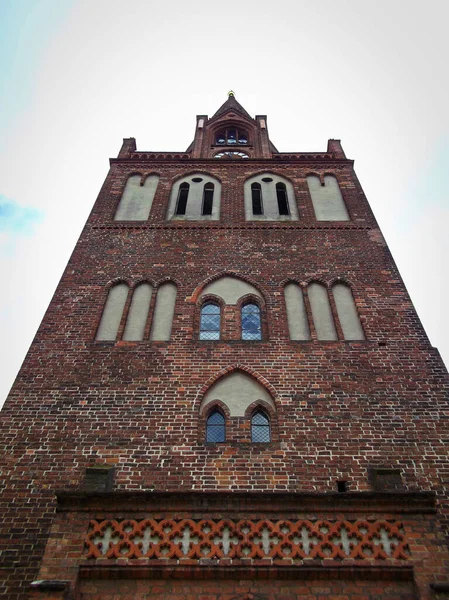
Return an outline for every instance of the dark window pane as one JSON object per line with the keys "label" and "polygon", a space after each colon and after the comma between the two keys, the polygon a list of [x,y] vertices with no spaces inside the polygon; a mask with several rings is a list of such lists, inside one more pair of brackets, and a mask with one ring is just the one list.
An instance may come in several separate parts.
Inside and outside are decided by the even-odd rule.
{"label": "dark window pane", "polygon": [[227,139],[228,143],[236,143],[237,139],[237,132],[235,128],[229,128],[227,131]]}
{"label": "dark window pane", "polygon": [[259,183],[254,183],[251,185],[252,203],[252,207],[253,215],[263,215],[262,194],[261,187]]}
{"label": "dark window pane", "polygon": [[216,410],[210,414],[207,420],[206,427],[206,442],[225,442],[225,419],[223,415],[220,411]]}
{"label": "dark window pane", "polygon": [[180,185],[178,195],[176,210],[176,215],[185,215],[186,211],[187,202],[189,191],[189,183],[184,183]]}
{"label": "dark window pane", "polygon": [[239,144],[247,144],[248,141],[248,137],[245,131],[239,131],[238,140]]}
{"label": "dark window pane", "polygon": [[281,183],[276,183],[276,190],[278,205],[279,215],[290,215],[289,208],[286,188],[285,184]]}
{"label": "dark window pane", "polygon": [[251,438],[252,442],[261,443],[266,443],[271,441],[270,424],[268,417],[264,413],[260,412],[256,412],[253,416],[251,420]]}
{"label": "dark window pane", "polygon": [[204,186],[203,201],[202,211],[202,215],[212,215],[213,200],[214,190],[214,185],[209,183]]}
{"label": "dark window pane", "polygon": [[216,141],[217,144],[224,145],[226,142],[226,137],[224,132],[221,132],[217,134]]}

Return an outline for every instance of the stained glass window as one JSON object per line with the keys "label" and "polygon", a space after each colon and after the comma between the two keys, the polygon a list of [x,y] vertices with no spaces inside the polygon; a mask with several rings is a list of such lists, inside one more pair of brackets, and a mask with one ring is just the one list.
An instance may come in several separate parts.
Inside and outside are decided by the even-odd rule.
{"label": "stained glass window", "polygon": [[222,413],[218,410],[214,410],[207,419],[206,426],[206,442],[225,442],[225,419]]}
{"label": "stained glass window", "polygon": [[220,331],[221,313],[220,308],[217,304],[207,303],[201,308],[200,329],[200,340],[220,340]]}
{"label": "stained glass window", "polygon": [[257,443],[266,443],[271,441],[270,423],[269,419],[265,413],[261,411],[256,411],[251,419],[251,441]]}
{"label": "stained glass window", "polygon": [[251,303],[243,306],[241,310],[241,316],[242,338],[244,340],[262,340],[261,329],[261,325],[260,308],[255,304]]}

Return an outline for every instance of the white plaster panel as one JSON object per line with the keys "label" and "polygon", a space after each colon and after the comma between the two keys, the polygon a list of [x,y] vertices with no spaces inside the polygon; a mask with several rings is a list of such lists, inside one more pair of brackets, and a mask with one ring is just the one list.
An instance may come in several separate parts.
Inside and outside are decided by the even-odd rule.
{"label": "white plaster panel", "polygon": [[[247,180],[244,184],[244,198],[245,220],[280,221],[298,220],[298,211],[293,186],[289,180],[272,173],[261,173]],[[279,215],[279,211],[276,190],[276,183],[284,183],[286,187],[290,214],[288,215]],[[256,182],[261,184],[262,195],[263,215],[253,215],[252,202],[251,185]],[[261,180],[265,178],[271,178],[272,182],[265,182]]]}
{"label": "white plaster panel", "polygon": [[157,293],[156,302],[151,332],[150,335],[150,340],[155,341],[169,341],[171,333],[177,290],[175,284],[168,282],[160,286]]}
{"label": "white plaster panel", "polygon": [[345,221],[350,220],[345,203],[340,190],[337,179],[333,176],[324,176],[324,186],[322,186],[318,176],[307,176],[307,180],[311,196],[316,218],[319,221]]}
{"label": "white plaster panel", "polygon": [[365,339],[364,333],[360,321],[353,297],[352,292],[349,287],[343,284],[335,284],[332,289],[336,305],[338,315],[345,339],[350,340],[361,340]]}
{"label": "white plaster panel", "polygon": [[255,287],[244,281],[230,276],[226,276],[217,280],[206,286],[201,295],[201,297],[209,294],[213,294],[223,299],[226,304],[235,305],[241,297],[247,294],[252,294],[261,299],[261,295]]}
{"label": "white plaster panel", "polygon": [[[167,219],[180,220],[219,220],[220,216],[221,190],[221,184],[217,179],[203,173],[196,173],[180,179],[174,184],[171,191],[167,215]],[[190,187],[187,202],[186,211],[186,215],[175,215],[176,206],[179,192],[179,186],[183,183],[188,183]],[[202,211],[204,187],[208,183],[214,183],[214,190],[212,210],[212,215],[201,215]],[[202,182],[194,182],[193,179],[201,178]]]}
{"label": "white plaster panel", "polygon": [[124,283],[116,285],[110,289],[98,329],[96,337],[97,340],[108,341],[113,341],[116,339],[128,293],[128,285]]}
{"label": "white plaster panel", "polygon": [[308,286],[308,294],[310,301],[313,319],[317,336],[319,340],[337,340],[337,336],[332,313],[329,301],[327,289],[322,285],[317,283],[313,283]]}
{"label": "white plaster panel", "polygon": [[152,287],[148,284],[140,284],[134,291],[125,328],[123,339],[129,341],[138,341],[143,340],[144,334],[150,303],[152,292]]}
{"label": "white plaster panel", "polygon": [[297,284],[292,283],[287,285],[286,286],[284,292],[286,305],[289,333],[292,340],[310,340],[310,334],[306,310],[302,290]]}
{"label": "white plaster panel", "polygon": [[254,402],[258,400],[264,401],[275,409],[274,403],[270,395],[264,387],[251,377],[241,372],[234,372],[220,380],[212,386],[206,394],[202,402],[201,409],[216,400],[221,400],[229,409],[231,416],[244,416],[246,409]]}
{"label": "white plaster panel", "polygon": [[148,219],[151,209],[152,204],[159,180],[159,176],[155,175],[148,176],[145,180],[144,185],[140,185],[141,179],[141,175],[134,175],[128,178],[124,191],[115,215],[115,221],[143,221]]}

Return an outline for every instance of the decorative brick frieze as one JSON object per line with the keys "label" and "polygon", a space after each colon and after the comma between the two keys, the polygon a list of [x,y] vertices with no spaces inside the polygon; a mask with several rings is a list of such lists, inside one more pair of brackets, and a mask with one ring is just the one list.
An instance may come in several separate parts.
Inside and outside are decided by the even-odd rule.
{"label": "decorative brick frieze", "polygon": [[407,560],[410,556],[402,523],[398,521],[380,521],[278,520],[244,520],[234,521],[226,519],[218,520],[207,519],[197,520],[188,519],[176,520],[172,519],[119,520],[91,520],[85,541],[87,558],[104,558],[199,559],[306,559],[388,559]]}

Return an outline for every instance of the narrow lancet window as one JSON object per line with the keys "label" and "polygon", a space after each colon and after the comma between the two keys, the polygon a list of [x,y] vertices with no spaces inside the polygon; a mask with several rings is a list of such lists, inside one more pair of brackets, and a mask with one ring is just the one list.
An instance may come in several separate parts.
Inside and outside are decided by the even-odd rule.
{"label": "narrow lancet window", "polygon": [[128,295],[129,288],[127,284],[123,283],[119,283],[110,289],[97,332],[96,339],[102,341],[113,341],[116,339],[122,316]]}
{"label": "narrow lancet window", "polygon": [[251,303],[243,306],[241,312],[242,340],[262,340],[261,329],[261,325],[260,308],[255,304]]}
{"label": "narrow lancet window", "polygon": [[152,292],[152,288],[149,284],[145,283],[140,285],[134,290],[123,337],[124,340],[129,341],[140,341],[144,339],[144,336],[151,298]]}
{"label": "narrow lancet window", "polygon": [[359,317],[352,293],[350,288],[343,284],[337,284],[332,288],[338,315],[345,339],[348,340],[361,340],[365,339],[363,329]]}
{"label": "narrow lancet window", "polygon": [[290,214],[288,201],[286,185],[284,183],[280,182],[276,184],[276,192],[279,214],[280,215],[288,215]]}
{"label": "narrow lancet window", "polygon": [[206,441],[216,443],[225,441],[225,419],[222,413],[218,410],[214,410],[207,419],[206,428]]}
{"label": "narrow lancet window", "polygon": [[179,187],[178,197],[177,202],[175,215],[186,215],[186,210],[189,191],[189,187],[190,187],[188,183],[182,183]]}
{"label": "narrow lancet window", "polygon": [[201,308],[200,331],[200,340],[220,340],[220,331],[221,313],[219,305],[212,303],[207,303]]}
{"label": "narrow lancet window", "polygon": [[251,441],[257,443],[267,443],[271,441],[270,421],[266,414],[260,410],[255,412],[251,419]]}
{"label": "narrow lancet window", "polygon": [[176,285],[171,282],[167,282],[160,286],[157,293],[156,301],[150,336],[150,341],[169,341],[170,339],[174,313],[177,291]]}
{"label": "narrow lancet window", "polygon": [[252,209],[253,215],[262,215],[263,213],[262,195],[261,184],[259,183],[253,183],[251,186],[252,205]]}
{"label": "narrow lancet window", "polygon": [[324,285],[314,282],[309,285],[308,290],[308,294],[311,306],[313,320],[318,340],[338,340],[331,308],[329,301],[327,289]]}
{"label": "narrow lancet window", "polygon": [[212,215],[213,202],[214,190],[214,183],[208,183],[204,185],[203,199],[202,210],[202,215]]}

